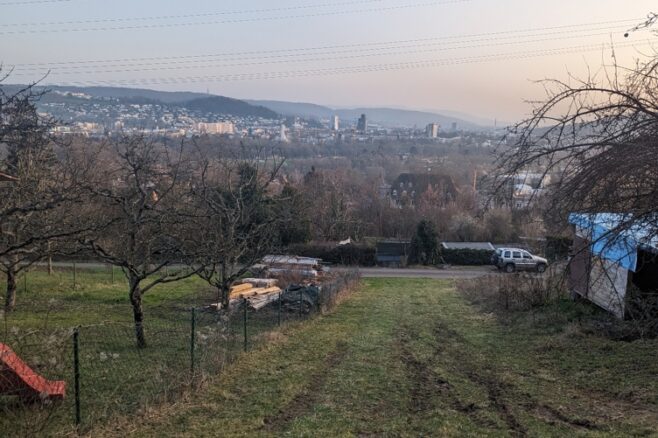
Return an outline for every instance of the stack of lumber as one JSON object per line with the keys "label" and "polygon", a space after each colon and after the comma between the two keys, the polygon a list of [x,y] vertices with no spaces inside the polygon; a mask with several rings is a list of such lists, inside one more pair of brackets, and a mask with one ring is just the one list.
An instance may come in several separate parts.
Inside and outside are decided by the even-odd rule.
{"label": "stack of lumber", "polygon": [[243,299],[247,299],[249,305],[253,308],[257,310],[265,306],[269,303],[278,299],[281,289],[276,286],[276,280],[268,279],[247,279],[251,281],[244,280],[241,284],[233,285],[230,290],[230,299],[232,304],[237,304],[237,302]]}
{"label": "stack of lumber", "polygon": [[278,280],[270,278],[246,278],[239,281],[243,284],[248,283],[255,287],[270,287],[277,286]]}

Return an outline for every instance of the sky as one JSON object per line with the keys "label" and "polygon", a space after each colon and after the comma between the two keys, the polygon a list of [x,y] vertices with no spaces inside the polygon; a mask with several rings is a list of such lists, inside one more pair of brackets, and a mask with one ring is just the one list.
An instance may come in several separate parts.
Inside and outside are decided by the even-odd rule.
{"label": "sky", "polygon": [[658,12],[658,2],[646,0],[332,0],[252,0],[230,1],[190,0],[184,2],[171,0],[0,0],[0,64],[11,73],[8,84],[42,80],[44,84],[125,86],[173,91],[199,91],[243,99],[267,99],[314,103],[336,107],[391,107],[424,110],[449,110],[478,116],[485,120],[515,121],[532,111],[529,102],[544,96],[539,80],[550,78],[568,80],[570,76],[581,77],[612,63],[612,44],[619,64],[628,65],[653,53],[658,36],[647,30],[636,31],[626,38],[622,35],[653,11]]}

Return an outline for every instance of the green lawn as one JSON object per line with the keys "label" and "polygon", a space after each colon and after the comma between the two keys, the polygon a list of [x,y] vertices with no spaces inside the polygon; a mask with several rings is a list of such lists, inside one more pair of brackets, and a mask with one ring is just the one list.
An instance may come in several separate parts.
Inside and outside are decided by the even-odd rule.
{"label": "green lawn", "polygon": [[[64,434],[72,431],[74,426],[73,367],[73,327],[79,327],[82,431],[88,430],[90,426],[112,421],[115,416],[133,412],[140,412],[163,401],[173,401],[190,388],[192,382],[191,353],[191,308],[213,302],[212,290],[200,280],[192,278],[159,286],[151,290],[144,299],[146,337],[148,345],[146,349],[136,349],[131,308],[129,303],[126,280],[119,270],[115,269],[114,282],[109,269],[79,270],[74,277],[72,270],[58,270],[52,277],[41,271],[32,271],[20,279],[16,311],[2,316],[0,320],[0,341],[8,345],[37,372],[52,380],[66,380],[68,395],[62,404],[25,406],[12,397],[0,397],[0,436],[29,436],[45,434]],[[194,377],[197,382],[209,373],[216,374],[243,349],[242,313],[228,320],[220,320],[215,313],[197,311],[195,319]],[[273,330],[278,320],[269,312],[251,313],[249,319],[250,346],[256,346],[259,332]],[[297,316],[283,315],[283,321],[294,320]]]}
{"label": "green lawn", "polygon": [[556,308],[535,312],[530,324],[527,317],[505,322],[475,307],[455,291],[451,282],[401,279],[364,279],[362,288],[329,314],[270,336],[270,344],[242,356],[206,388],[185,401],[152,410],[145,417],[120,420],[110,429],[93,430],[93,436],[133,434],[139,436],[383,436],[593,436],[658,435],[658,340],[620,342],[579,332],[574,323],[562,318],[558,324],[547,316]]}

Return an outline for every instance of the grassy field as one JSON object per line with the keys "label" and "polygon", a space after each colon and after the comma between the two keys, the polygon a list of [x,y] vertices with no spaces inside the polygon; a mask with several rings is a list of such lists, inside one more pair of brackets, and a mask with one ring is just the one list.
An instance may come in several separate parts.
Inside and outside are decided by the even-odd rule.
{"label": "grassy field", "polygon": [[431,280],[371,279],[331,314],[276,332],[265,347],[244,355],[202,391],[190,399],[153,410],[142,419],[119,420],[111,429],[103,428],[93,431],[93,436],[137,435],[142,436],[368,436],[372,435],[411,436],[597,436],[658,435],[658,340],[616,341],[578,330],[576,304],[567,303],[501,320],[495,314],[484,312],[455,291],[452,283]]}
{"label": "grassy field", "polygon": [[[230,319],[219,319],[215,313],[196,311],[195,319],[194,375],[191,366],[191,308],[213,302],[213,292],[197,278],[159,286],[149,292],[144,300],[147,349],[136,349],[126,282],[119,270],[115,270],[114,281],[109,269],[79,270],[74,277],[71,270],[58,270],[52,277],[41,271],[32,271],[20,281],[16,311],[2,316],[0,323],[0,341],[8,345],[37,372],[52,380],[66,380],[67,396],[63,403],[43,406],[25,406],[12,397],[0,397],[0,436],[25,436],[72,433],[74,426],[72,329],[79,326],[82,417],[82,430],[131,412],[136,413],[164,401],[172,401],[191,388],[193,376],[195,381],[220,370],[243,349],[243,313],[237,314]],[[249,348],[254,348],[260,340],[259,333],[272,330],[277,324],[277,315],[266,311],[248,313]],[[283,314],[283,323],[298,319],[297,315]]]}

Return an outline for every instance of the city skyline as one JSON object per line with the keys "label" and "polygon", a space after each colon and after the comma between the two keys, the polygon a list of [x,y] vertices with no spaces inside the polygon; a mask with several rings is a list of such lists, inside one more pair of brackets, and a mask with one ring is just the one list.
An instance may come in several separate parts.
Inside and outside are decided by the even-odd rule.
{"label": "city skyline", "polygon": [[529,113],[531,107],[524,101],[542,98],[542,88],[532,81],[548,78],[568,79],[569,72],[578,78],[611,62],[612,46],[622,66],[652,50],[653,33],[643,29],[626,38],[622,35],[651,11],[652,2],[641,0],[629,5],[617,1],[539,2],[462,0],[449,1],[369,0],[328,3],[292,1],[278,2],[275,7],[261,0],[235,4],[204,1],[189,3],[143,1],[138,6],[121,0],[110,5],[88,0],[41,2],[0,2],[3,13],[0,32],[7,43],[0,53],[0,61],[11,74],[8,83],[23,83],[43,79],[45,84],[128,86],[161,90],[205,92],[242,99],[263,99],[315,103],[336,108],[355,107],[387,107],[419,110],[460,112],[488,120],[516,121]]}

